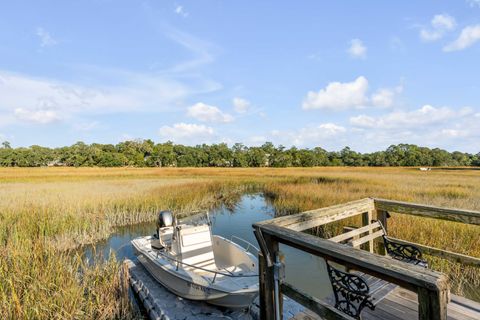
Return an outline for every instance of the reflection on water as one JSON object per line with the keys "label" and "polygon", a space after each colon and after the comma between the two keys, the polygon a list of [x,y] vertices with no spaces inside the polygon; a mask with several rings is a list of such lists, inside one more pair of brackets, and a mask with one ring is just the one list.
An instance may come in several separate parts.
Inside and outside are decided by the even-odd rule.
{"label": "reflection on water", "polygon": [[[258,246],[252,230],[252,223],[273,218],[275,214],[274,208],[266,202],[263,195],[244,195],[232,211],[223,206],[211,212],[210,217],[212,224],[213,233],[228,238],[235,236],[242,238]],[[326,296],[331,291],[324,261],[316,257],[286,246],[280,246],[281,250],[285,253],[286,273],[286,280],[308,293],[321,298]],[[127,258],[135,260],[134,252],[130,242],[134,237],[155,234],[155,223],[144,223],[120,228],[107,239],[91,246],[87,246],[83,249],[86,257],[91,259],[94,253],[98,256],[108,258],[110,251],[114,252],[118,261]],[[188,219],[183,219],[183,222],[188,222]]]}

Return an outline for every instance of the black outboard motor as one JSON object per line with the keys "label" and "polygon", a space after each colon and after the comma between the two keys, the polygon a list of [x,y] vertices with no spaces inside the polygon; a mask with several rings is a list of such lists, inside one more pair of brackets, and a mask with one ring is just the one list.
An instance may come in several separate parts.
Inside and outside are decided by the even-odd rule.
{"label": "black outboard motor", "polygon": [[157,230],[161,228],[166,227],[172,226],[173,222],[173,215],[171,211],[165,210],[163,210],[158,213],[157,228]]}
{"label": "black outboard motor", "polygon": [[156,232],[153,237],[157,240],[151,242],[152,248],[157,249],[163,249],[163,245],[161,244],[160,237],[161,237],[160,232],[161,234],[160,229],[165,227],[169,227],[173,225],[173,216],[172,212],[167,210],[163,210],[158,213],[158,216],[156,226]]}

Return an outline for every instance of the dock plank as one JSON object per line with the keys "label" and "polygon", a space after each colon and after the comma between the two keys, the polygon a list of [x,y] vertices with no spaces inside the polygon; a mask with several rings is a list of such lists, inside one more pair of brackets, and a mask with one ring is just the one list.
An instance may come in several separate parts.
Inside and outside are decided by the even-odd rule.
{"label": "dock plank", "polygon": [[[418,319],[418,302],[416,293],[400,287],[396,287],[391,290],[385,295],[381,301],[376,304],[375,310],[371,310],[366,308],[362,311],[362,320],[393,320]],[[480,303],[452,294],[450,303],[447,306],[447,320],[476,320],[480,319]],[[374,277],[365,275],[365,279],[372,289],[380,285],[384,285]],[[300,315],[293,319],[322,319],[319,317],[314,317],[310,311],[305,314]],[[326,302],[333,304],[334,300],[332,296],[326,297]]]}
{"label": "dock plank", "polygon": [[[131,281],[142,288],[151,297],[148,299],[150,306],[146,308],[149,315],[152,319],[168,318],[173,319],[223,319],[227,318],[236,319],[256,319],[255,315],[251,313],[239,312],[229,312],[201,302],[190,301],[178,298],[160,285],[145,271],[141,265],[136,265],[128,260]],[[418,319],[418,309],[417,294],[401,287],[397,287],[388,294],[376,306],[375,310],[364,309],[362,316],[363,320],[393,320]],[[480,303],[451,294],[451,300],[447,307],[447,320],[480,320]],[[306,320],[321,319],[311,311],[287,298],[284,302],[284,319]],[[369,280],[373,287],[380,285],[373,277]]]}
{"label": "dock plank", "polygon": [[[373,320],[382,319],[386,320],[409,319],[414,319],[418,318],[418,309],[417,294],[411,291],[398,287],[388,295],[376,306],[375,310],[371,310],[365,309],[361,316],[365,320]],[[452,320],[476,320],[480,319],[480,303],[461,297],[452,294],[452,298],[447,307],[447,319]]]}

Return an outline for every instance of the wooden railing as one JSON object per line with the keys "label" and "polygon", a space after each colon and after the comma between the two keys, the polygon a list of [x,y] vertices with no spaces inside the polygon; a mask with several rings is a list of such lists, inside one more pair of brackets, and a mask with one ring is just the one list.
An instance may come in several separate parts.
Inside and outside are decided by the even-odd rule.
{"label": "wooden railing", "polygon": [[[480,212],[444,208],[380,199],[368,198],[343,204],[264,221],[253,225],[255,235],[260,245],[261,251],[259,262],[260,270],[260,310],[262,319],[282,319],[282,294],[286,295],[318,314],[328,319],[351,319],[327,303],[309,295],[287,282],[278,275],[281,254],[279,250],[279,244],[283,244],[343,265],[348,269],[354,269],[369,274],[417,293],[419,306],[419,319],[446,319],[449,290],[448,277],[441,273],[395,260],[383,255],[373,254],[374,234],[367,234],[367,251],[360,250],[309,234],[302,231],[332,222],[360,215],[364,226],[368,225],[374,218],[380,221],[386,229],[388,212],[407,214],[472,224],[480,226]],[[412,244],[423,250],[427,254],[439,256],[446,259],[475,266],[480,266],[480,259],[448,251],[395,239],[406,244]],[[276,300],[279,304],[276,309]]]}

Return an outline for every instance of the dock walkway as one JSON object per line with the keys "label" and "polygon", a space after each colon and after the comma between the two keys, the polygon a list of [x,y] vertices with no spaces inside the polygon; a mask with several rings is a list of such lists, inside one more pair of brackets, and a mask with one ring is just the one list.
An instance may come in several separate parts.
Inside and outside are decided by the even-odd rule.
{"label": "dock walkway", "polygon": [[[235,311],[224,309],[202,302],[183,299],[170,292],[155,280],[142,265],[131,260],[124,260],[129,270],[129,281],[132,289],[140,301],[145,312],[151,320],[177,320],[210,319],[214,320],[218,319],[251,320],[255,320],[259,319],[259,314],[258,299],[248,311]],[[304,307],[287,297],[284,301],[284,319],[287,320],[304,311]]]}
{"label": "dock walkway", "polygon": [[[398,287],[391,292],[376,306],[375,310],[364,309],[362,313],[362,320],[393,320],[418,319],[418,300],[417,296],[414,292]],[[480,303],[455,295],[451,295],[451,300],[447,306],[447,320],[476,320],[480,319]],[[310,311],[308,310],[297,314],[294,318],[296,320],[310,320],[323,319]]]}
{"label": "dock walkway", "polygon": [[[390,320],[403,319],[438,320],[467,320],[480,319],[480,303],[450,293],[450,280],[447,274],[428,268],[419,267],[427,263],[423,255],[462,264],[466,270],[480,267],[480,257],[466,255],[460,252],[455,252],[388,236],[388,219],[396,219],[400,214],[480,226],[480,211],[449,208],[384,199],[366,198],[358,200],[255,223],[253,230],[261,249],[259,257],[260,293],[262,303],[260,311],[263,319],[273,320],[277,317],[276,300],[288,296],[322,317],[333,319],[353,319],[347,313],[357,318]],[[330,303],[312,296],[280,276],[283,268],[281,246],[288,246],[323,259],[327,262],[327,270],[334,293],[342,295],[337,309]],[[334,222],[339,229],[333,237],[323,238],[305,231],[326,226]],[[379,279],[383,293],[388,293],[390,283],[398,286],[382,299],[380,295],[375,298],[375,286],[366,286],[365,282],[369,275]],[[341,228],[340,220],[345,225],[351,222],[354,217],[358,223],[353,227]],[[376,306],[374,311],[364,308],[366,301]],[[362,272],[366,276],[356,277],[355,271]],[[341,270],[334,269],[330,264],[339,265]]]}

